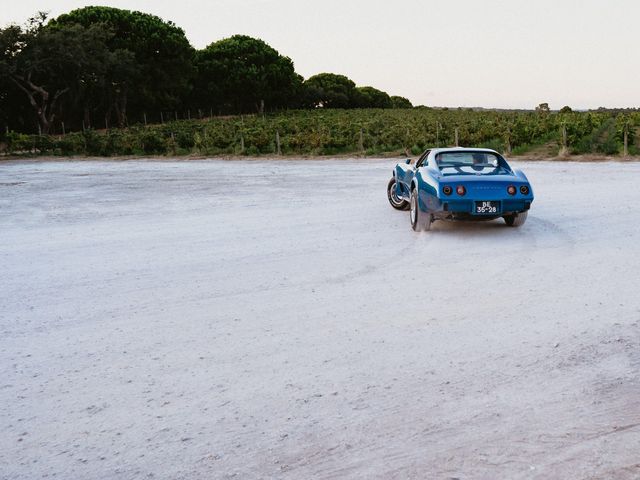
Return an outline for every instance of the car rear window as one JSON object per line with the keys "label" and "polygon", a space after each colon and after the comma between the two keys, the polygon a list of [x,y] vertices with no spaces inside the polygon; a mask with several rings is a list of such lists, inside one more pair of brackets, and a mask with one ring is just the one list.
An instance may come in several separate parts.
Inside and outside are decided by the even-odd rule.
{"label": "car rear window", "polygon": [[464,151],[462,152],[443,152],[436,155],[436,163],[439,169],[447,173],[466,173],[483,174],[496,173],[496,170],[502,170],[501,164],[497,155],[493,153],[480,151],[476,152],[472,151]]}

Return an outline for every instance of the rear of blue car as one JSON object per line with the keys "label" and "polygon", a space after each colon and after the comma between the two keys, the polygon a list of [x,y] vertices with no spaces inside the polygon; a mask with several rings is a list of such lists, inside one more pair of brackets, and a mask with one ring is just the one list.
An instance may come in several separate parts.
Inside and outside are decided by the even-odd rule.
{"label": "rear of blue car", "polygon": [[428,207],[435,214],[442,213],[444,217],[451,216],[461,218],[465,217],[482,219],[491,218],[496,218],[501,216],[529,210],[533,199],[533,192],[528,182],[520,181],[513,181],[478,179],[472,179],[461,182],[441,182],[438,194],[438,201]]}

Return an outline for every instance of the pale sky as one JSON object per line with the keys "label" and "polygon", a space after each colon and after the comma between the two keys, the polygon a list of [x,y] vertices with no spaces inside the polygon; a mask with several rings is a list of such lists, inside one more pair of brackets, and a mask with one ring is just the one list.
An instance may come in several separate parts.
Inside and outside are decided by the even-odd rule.
{"label": "pale sky", "polygon": [[23,22],[37,11],[49,11],[53,17],[81,6],[100,4],[152,13],[181,26],[196,49],[237,33],[260,38],[294,61],[297,72],[306,78],[321,71],[344,74],[361,86],[370,85],[394,95],[406,96],[415,104],[456,107],[532,108],[547,101],[553,109],[568,105],[573,108],[622,107],[640,107],[640,59],[639,46],[640,0],[440,0],[181,0],[104,0],[97,2],[78,0],[1,0],[0,25]]}

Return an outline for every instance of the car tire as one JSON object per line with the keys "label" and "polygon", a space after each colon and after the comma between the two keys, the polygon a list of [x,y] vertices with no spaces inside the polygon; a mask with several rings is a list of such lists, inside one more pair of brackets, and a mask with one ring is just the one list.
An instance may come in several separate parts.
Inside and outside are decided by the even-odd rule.
{"label": "car tire", "polygon": [[410,202],[410,222],[413,230],[417,232],[430,230],[431,225],[432,221],[430,213],[421,212],[418,204],[418,200],[417,189],[413,189],[411,193]]}
{"label": "car tire", "polygon": [[523,225],[526,221],[528,214],[527,210],[526,211],[510,215],[503,217],[507,226],[514,227],[519,227]]}
{"label": "car tire", "polygon": [[407,210],[409,207],[409,203],[405,200],[400,199],[395,192],[396,182],[395,176],[389,180],[387,188],[387,193],[389,202],[394,209],[401,210]]}

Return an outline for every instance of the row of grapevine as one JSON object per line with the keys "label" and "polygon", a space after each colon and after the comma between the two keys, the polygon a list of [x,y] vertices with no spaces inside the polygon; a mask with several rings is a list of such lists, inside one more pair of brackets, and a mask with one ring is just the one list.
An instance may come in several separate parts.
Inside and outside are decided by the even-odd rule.
{"label": "row of grapevine", "polygon": [[317,110],[290,111],[264,116],[246,116],[216,117],[204,120],[185,120],[156,125],[137,125],[129,128],[98,131],[91,130],[59,136],[26,135],[9,132],[4,150],[10,154],[89,155],[101,156],[120,155],[271,155],[279,153],[290,155],[380,154],[409,152],[416,154],[428,147],[455,145],[486,147],[508,152],[523,153],[542,144],[557,145],[558,150],[565,145],[569,153],[588,153],[615,154],[623,152],[625,139],[628,153],[639,154],[635,139],[640,122],[640,111],[596,111],[559,113],[520,111],[476,111],[468,109],[417,109]]}

